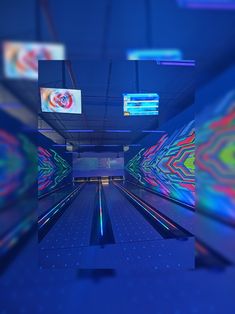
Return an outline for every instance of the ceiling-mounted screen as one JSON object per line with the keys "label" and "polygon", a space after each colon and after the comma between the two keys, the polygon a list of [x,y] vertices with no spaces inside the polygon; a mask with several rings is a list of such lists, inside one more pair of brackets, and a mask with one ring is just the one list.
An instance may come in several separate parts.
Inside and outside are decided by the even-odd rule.
{"label": "ceiling-mounted screen", "polygon": [[134,94],[123,94],[124,102],[124,116],[137,116],[154,115],[158,115],[159,113],[159,95],[156,93],[138,93]]}
{"label": "ceiling-mounted screen", "polygon": [[61,60],[65,59],[65,48],[63,44],[56,44],[28,42],[9,42],[11,41],[3,43],[3,51],[4,73],[6,78],[15,79],[29,79],[34,80],[38,79],[38,60]]}
{"label": "ceiling-mounted screen", "polygon": [[47,88],[40,88],[41,100],[41,108],[42,112],[50,112],[63,113],[80,114],[82,113],[81,106],[81,90],[69,89]]}

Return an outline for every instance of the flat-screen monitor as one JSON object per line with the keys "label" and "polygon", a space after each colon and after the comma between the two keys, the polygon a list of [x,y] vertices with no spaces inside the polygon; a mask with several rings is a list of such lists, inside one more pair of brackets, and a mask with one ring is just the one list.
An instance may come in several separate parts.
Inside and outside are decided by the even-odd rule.
{"label": "flat-screen monitor", "polygon": [[15,79],[25,79],[38,80],[38,60],[61,60],[65,59],[65,48],[63,44],[35,43],[37,42],[14,42],[8,41],[3,43],[3,51],[4,73],[6,78]]}
{"label": "flat-screen monitor", "polygon": [[42,112],[50,112],[63,113],[80,114],[82,113],[81,104],[81,90],[71,89],[46,88],[40,88],[41,102],[41,108]]}
{"label": "flat-screen monitor", "polygon": [[159,95],[156,93],[138,93],[134,94],[123,94],[124,102],[124,116],[137,116],[154,115],[158,115],[159,113]]}

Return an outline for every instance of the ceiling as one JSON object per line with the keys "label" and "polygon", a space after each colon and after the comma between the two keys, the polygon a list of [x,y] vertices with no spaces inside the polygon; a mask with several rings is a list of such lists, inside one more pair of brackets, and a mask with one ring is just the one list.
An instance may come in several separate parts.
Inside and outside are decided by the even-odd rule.
{"label": "ceiling", "polygon": [[[40,116],[50,124],[53,128],[61,133],[66,139],[75,144],[108,145],[126,145],[138,143],[138,140],[145,135],[142,131],[160,129],[162,124],[179,113],[180,111],[193,104],[195,87],[194,80],[194,67],[168,66],[157,65],[154,61],[89,61],[73,61],[70,63],[62,61],[41,61],[39,68],[39,87],[76,88],[82,90],[82,115],[46,113],[41,113]],[[123,114],[123,93],[137,93],[135,92],[148,93],[158,93],[160,98],[160,112],[158,116],[125,117]],[[39,111],[40,111],[40,103],[37,103]]]}

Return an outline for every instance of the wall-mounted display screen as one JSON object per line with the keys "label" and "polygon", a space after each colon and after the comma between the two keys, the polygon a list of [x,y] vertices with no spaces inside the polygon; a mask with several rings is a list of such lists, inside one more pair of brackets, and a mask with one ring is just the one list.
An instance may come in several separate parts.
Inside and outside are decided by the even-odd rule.
{"label": "wall-mounted display screen", "polygon": [[158,115],[159,113],[159,95],[156,93],[138,93],[134,94],[123,94],[124,102],[124,116],[137,116],[154,115]]}
{"label": "wall-mounted display screen", "polygon": [[66,89],[50,88],[40,88],[41,100],[41,108],[42,112],[49,112],[64,113],[81,114],[81,90]]}
{"label": "wall-mounted display screen", "polygon": [[17,79],[23,78],[37,80],[38,78],[38,60],[61,60],[65,59],[65,49],[64,45],[60,44],[37,43],[33,42],[5,42],[3,45],[3,51],[4,73],[6,78]]}

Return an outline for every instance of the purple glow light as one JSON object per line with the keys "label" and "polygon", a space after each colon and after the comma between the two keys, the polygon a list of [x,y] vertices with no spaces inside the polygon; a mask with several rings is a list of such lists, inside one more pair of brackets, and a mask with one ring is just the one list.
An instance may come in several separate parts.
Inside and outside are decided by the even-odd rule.
{"label": "purple glow light", "polygon": [[234,10],[235,8],[235,2],[233,1],[228,2],[220,1],[213,1],[215,2],[209,1],[203,1],[205,2],[199,1],[194,1],[191,0],[187,1],[183,1],[185,2],[179,1],[179,5],[189,8],[194,9],[205,9],[228,10]]}
{"label": "purple glow light", "polygon": [[117,147],[122,145],[116,144],[103,144],[105,145],[100,145],[98,146],[107,147]]}
{"label": "purple glow light", "polygon": [[178,61],[180,62],[176,61],[162,61],[158,62],[158,64],[163,65],[168,65],[183,66],[195,66],[195,61],[191,61],[191,60],[189,61]]}
{"label": "purple glow light", "polygon": [[116,133],[128,133],[132,131],[130,130],[105,130],[105,132]]}
{"label": "purple glow light", "polygon": [[39,132],[47,133],[48,132],[57,132],[55,130],[51,129],[38,129]]}
{"label": "purple glow light", "polygon": [[64,132],[69,133],[90,133],[95,131],[93,130],[83,130],[75,129],[71,129],[69,130],[63,130]]}
{"label": "purple glow light", "polygon": [[165,131],[159,130],[142,130],[143,133],[165,133]]}
{"label": "purple glow light", "polygon": [[54,144],[51,146],[58,147],[67,147],[67,145],[65,144]]}

